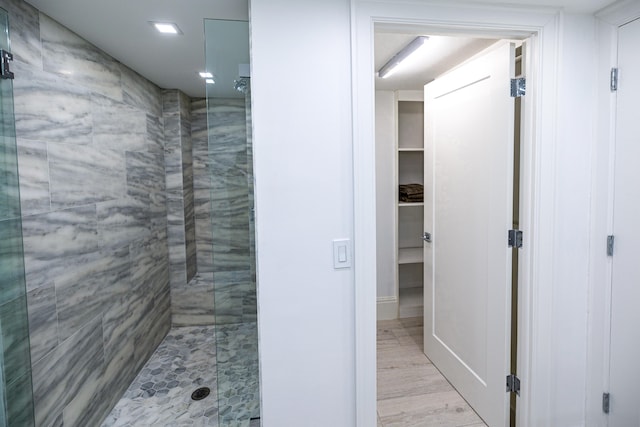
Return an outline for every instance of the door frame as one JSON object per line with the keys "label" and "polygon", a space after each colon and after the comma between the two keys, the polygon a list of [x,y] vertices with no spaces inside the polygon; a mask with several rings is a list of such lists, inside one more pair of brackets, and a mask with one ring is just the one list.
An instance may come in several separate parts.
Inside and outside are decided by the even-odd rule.
{"label": "door frame", "polygon": [[[549,376],[551,347],[547,332],[551,330],[550,316],[552,288],[552,264],[554,189],[555,175],[547,171],[553,170],[556,136],[557,87],[556,82],[562,13],[554,8],[492,6],[449,3],[428,4],[423,1],[351,0],[352,54],[353,163],[354,171],[354,264],[355,286],[355,357],[356,427],[370,427],[376,425],[376,245],[375,162],[375,120],[373,38],[374,24],[379,23],[426,27],[448,33],[501,38],[529,38],[530,60],[527,78],[528,91],[523,105],[524,115],[521,162],[521,227],[525,236],[525,245],[520,254],[519,269],[519,313],[518,366],[522,387],[518,405],[518,426],[535,426],[534,419],[548,419],[551,409],[548,390],[552,389],[552,380]],[[530,373],[533,369],[538,374],[534,377]]]}
{"label": "door frame", "polygon": [[[592,194],[590,267],[589,278],[589,339],[587,351],[586,404],[586,426],[608,426],[608,418],[602,410],[602,394],[609,391],[609,363],[611,315],[612,275],[612,259],[606,256],[604,241],[613,231],[614,155],[615,154],[616,96],[605,83],[598,86],[598,120],[596,144],[593,157],[593,168],[594,174],[591,185]],[[640,3],[631,0],[617,2],[597,13],[597,33],[599,38],[597,71],[599,82],[608,82],[611,68],[617,67],[618,41],[618,33],[619,27],[640,17]]]}

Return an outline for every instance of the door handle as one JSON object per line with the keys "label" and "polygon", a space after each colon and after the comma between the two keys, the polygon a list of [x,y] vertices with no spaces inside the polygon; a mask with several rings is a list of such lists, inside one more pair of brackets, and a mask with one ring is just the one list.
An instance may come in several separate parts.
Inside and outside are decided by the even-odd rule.
{"label": "door handle", "polygon": [[432,238],[431,233],[425,231],[424,233],[423,231],[422,239],[426,242],[430,243],[432,242]]}

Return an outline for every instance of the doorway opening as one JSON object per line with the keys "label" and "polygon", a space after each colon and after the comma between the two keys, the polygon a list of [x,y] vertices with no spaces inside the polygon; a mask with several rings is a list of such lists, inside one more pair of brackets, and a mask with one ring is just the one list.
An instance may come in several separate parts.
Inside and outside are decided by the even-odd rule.
{"label": "doorway opening", "polygon": [[[503,318],[492,319],[503,335],[496,343],[504,347],[503,362],[489,371],[517,375],[517,249],[507,250],[498,230],[497,253],[508,252],[511,259],[501,261],[509,276],[493,291],[480,280],[470,287],[460,282],[474,278],[455,277],[462,264],[476,264],[476,258],[483,258],[485,241],[481,238],[474,254],[469,232],[454,233],[458,225],[449,223],[456,210],[467,209],[467,213],[458,216],[466,226],[484,227],[498,215],[487,210],[485,219],[480,219],[481,213],[470,213],[488,203],[456,188],[455,181],[468,179],[463,188],[482,181],[483,167],[493,168],[490,163],[510,165],[504,174],[490,182],[507,190],[499,199],[509,204],[504,229],[517,229],[519,208],[520,98],[501,99],[509,122],[504,124],[511,136],[503,141],[495,156],[482,160],[482,151],[468,155],[457,152],[444,173],[440,171],[446,158],[447,145],[437,147],[441,138],[455,144],[466,137],[472,145],[457,147],[470,153],[483,139],[464,132],[452,138],[449,133],[460,127],[482,127],[491,123],[491,117],[435,119],[429,115],[456,115],[470,102],[477,102],[467,113],[477,115],[494,101],[484,82],[498,75],[506,78],[497,87],[522,73],[522,41],[508,42],[499,38],[443,34],[414,26],[404,27],[375,24],[374,45],[376,69],[385,70],[385,63],[395,52],[425,39],[423,47],[404,62],[391,77],[376,77],[376,188],[377,268],[378,416],[381,424],[420,417],[424,423],[434,416],[443,424],[483,423],[480,417],[493,424],[509,406],[509,425],[516,425],[516,393],[510,393],[509,402],[496,403],[503,399],[486,395],[500,393],[502,378],[486,378],[490,374],[481,367],[491,352],[495,358],[496,341],[490,342],[491,329],[473,326],[492,317],[487,311],[492,303],[482,293],[510,297],[501,311]],[[493,71],[484,77],[452,84],[425,104],[425,90],[440,83],[428,84],[455,68],[481,68],[485,57],[494,57],[498,45],[506,53],[500,57],[502,74]],[[468,370],[482,386],[476,388],[456,370]],[[450,105],[441,109],[439,99],[460,98],[443,104],[458,103],[452,111]],[[459,204],[458,208],[439,214],[440,205]],[[475,167],[478,177],[465,176],[474,162],[482,162]],[[477,272],[499,274],[499,269],[481,267]],[[499,200],[479,186],[478,193],[484,192],[491,203]],[[475,299],[488,301],[462,301],[477,289]],[[438,229],[440,241],[432,242],[433,228]],[[440,346],[448,353],[444,359],[434,347]],[[451,250],[446,246],[456,239],[458,248]],[[458,178],[456,164],[465,162]],[[442,133],[433,129],[446,128],[448,122],[452,128]],[[475,310],[480,312],[474,316],[464,315]],[[439,361],[432,366],[429,355]],[[495,130],[498,137],[505,132]],[[446,301],[458,297],[458,302]],[[458,293],[450,291],[457,286]]]}
{"label": "doorway opening", "polygon": [[554,73],[556,69],[560,21],[556,10],[541,8],[523,10],[506,7],[459,8],[444,5],[410,4],[399,5],[393,2],[361,2],[354,4],[353,26],[354,193],[354,225],[356,384],[356,418],[358,427],[372,425],[376,422],[376,292],[372,284],[377,282],[376,239],[375,135],[374,46],[374,25],[378,23],[401,28],[418,27],[421,31],[481,38],[529,40],[528,59],[524,68],[527,75],[528,91],[522,110],[523,123],[522,132],[520,215],[519,221],[525,243],[519,254],[518,368],[521,385],[517,418],[522,427],[534,421],[534,412],[546,411],[546,391],[551,385],[546,377],[537,375],[535,382],[529,381],[532,363],[543,369],[551,345],[545,332],[548,328],[548,306],[535,303],[547,300],[553,292],[548,283],[552,259],[548,250],[550,242],[547,237],[552,224],[549,216],[540,214],[552,209],[554,177],[543,173],[553,162],[553,149],[556,140],[554,115],[557,83]]}

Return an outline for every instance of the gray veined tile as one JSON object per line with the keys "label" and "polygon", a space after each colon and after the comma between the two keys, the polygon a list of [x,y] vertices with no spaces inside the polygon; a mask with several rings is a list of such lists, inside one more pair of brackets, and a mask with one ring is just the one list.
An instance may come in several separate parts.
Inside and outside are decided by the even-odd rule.
{"label": "gray veined tile", "polygon": [[0,282],[2,285],[2,292],[0,292],[0,305],[24,295],[25,291],[25,270],[23,256],[22,223],[20,219],[13,219],[0,221]]}
{"label": "gray veined tile", "polygon": [[47,144],[41,141],[27,140],[18,137],[17,141],[18,151],[20,182],[20,197],[22,214],[25,215],[49,211],[51,207],[50,196]]}
{"label": "gray veined tile", "polygon": [[20,204],[19,185],[18,164],[17,149],[14,138],[10,135],[0,136],[0,159],[3,159],[0,163],[0,175],[2,178],[0,181],[0,221],[20,217]]}
{"label": "gray veined tile", "polygon": [[94,377],[96,372],[101,372],[104,361],[102,346],[102,335],[101,318],[98,316],[85,324],[80,330],[39,361],[34,363],[32,372],[33,378],[35,410],[36,425],[49,425],[57,420],[62,414],[64,408],[78,392],[87,381]]}
{"label": "gray veined tile", "polygon": [[40,35],[39,14],[38,10],[26,2],[22,1],[3,1],[2,5],[9,13],[9,27],[12,52],[16,61],[31,65],[42,70],[41,38]]}
{"label": "gray veined tile", "polygon": [[179,108],[180,108],[179,112],[186,122],[190,123],[191,119],[191,99],[184,92],[180,91],[178,95],[179,101]]}
{"label": "gray veined tile", "polygon": [[6,303],[0,305],[0,325],[2,337],[2,352],[4,379],[5,383],[10,383],[15,381],[21,376],[29,372],[31,367],[29,349],[29,335],[27,313],[26,297],[24,295]]}
{"label": "gray veined tile", "polygon": [[59,335],[61,341],[65,340],[93,318],[101,316],[107,308],[132,290],[132,285],[130,279],[130,269],[129,246],[113,250],[104,250],[87,257],[84,263],[56,279],[55,283],[58,313]]}
{"label": "gray veined tile", "polygon": [[14,95],[16,134],[18,138],[41,141],[54,142],[61,142],[69,144],[90,144],[92,134],[91,103],[90,93],[87,89],[46,72],[36,70],[17,61],[14,65],[14,72],[21,77],[14,80]]}
{"label": "gray veined tile", "polygon": [[66,274],[85,262],[85,257],[90,256],[98,250],[98,239],[96,209],[95,204],[47,213],[27,216],[22,219],[23,230],[25,266],[28,291],[40,286],[50,283],[62,274]]}
{"label": "gray veined tile", "polygon": [[[199,275],[186,285],[173,287],[171,290],[171,299],[172,321],[173,325],[180,326],[210,325],[215,323],[214,310],[214,286],[212,277],[208,280],[204,279]],[[209,276],[213,276],[210,272]]]}
{"label": "gray veined tile", "polygon": [[153,199],[152,195],[155,196],[159,193],[164,193],[165,187],[165,180],[164,157],[162,152],[126,152],[126,159],[127,185],[127,194],[139,200],[151,203]]}
{"label": "gray veined tile", "polygon": [[111,101],[107,98],[94,97],[94,104],[92,112],[93,120],[93,143],[102,146],[118,150],[135,151],[146,151],[148,147],[147,138],[147,113],[141,109],[119,102]]}
{"label": "gray veined tile", "polygon": [[181,117],[176,113],[164,113],[163,116],[164,127],[165,147],[165,151],[171,148],[176,150],[180,150],[181,144],[181,129],[180,125]]}
{"label": "gray veined tile", "polygon": [[172,114],[179,114],[179,101],[179,91],[175,89],[162,89],[162,109],[163,115]]}
{"label": "gray veined tile", "polygon": [[[125,295],[123,295],[106,309],[103,315],[103,334],[105,357],[111,359],[116,354],[122,351],[123,347],[129,346],[132,343],[144,312],[145,304],[149,302],[150,298],[145,296],[144,289],[135,289]],[[133,356],[133,348],[130,356]]]}
{"label": "gray veined tile", "polygon": [[56,306],[55,289],[53,283],[49,283],[34,289],[27,294],[31,356],[33,362],[38,361],[58,345],[57,313]]}
{"label": "gray veined tile", "polygon": [[98,203],[97,205],[97,218],[99,242],[101,248],[116,248],[129,245],[133,240],[144,238],[150,235],[151,229],[149,207],[149,202],[145,203],[130,197],[126,197],[120,199]]}
{"label": "gray veined tile", "polygon": [[207,99],[203,98],[191,98],[191,109],[192,137],[198,135],[205,140],[207,135]]}
{"label": "gray veined tile", "polygon": [[6,384],[6,396],[8,397],[6,405],[7,419],[7,426],[30,426],[34,425],[34,417],[32,387],[31,372],[30,370],[10,383]]}
{"label": "gray veined tile", "polygon": [[151,114],[157,117],[162,116],[162,93],[161,89],[151,82],[138,74],[134,71],[123,65],[121,65],[123,100],[129,104],[138,107]]}
{"label": "gray veined tile", "polygon": [[135,377],[133,358],[133,342],[129,342],[110,358],[105,361],[105,366],[97,381],[88,381],[65,408],[63,413],[65,426],[99,426],[115,405],[128,386]]}
{"label": "gray veined tile", "polygon": [[149,145],[149,150],[153,152],[160,151],[164,151],[164,124],[161,116],[157,116],[147,113],[147,141]]}
{"label": "gray veined tile", "polygon": [[134,355],[136,367],[136,372],[140,369],[148,359],[164,336],[170,327],[170,315],[165,319],[165,323],[158,323],[158,317],[160,310],[155,305],[154,298],[146,298],[142,314],[141,320],[136,329],[136,335],[134,339]]}
{"label": "gray veined tile", "polygon": [[112,58],[71,31],[42,13],[40,19],[40,27],[42,42],[43,65],[45,70],[58,75],[90,90],[117,100],[122,100],[120,64]]}
{"label": "gray veined tile", "polygon": [[75,146],[67,144],[49,144],[51,202],[54,209],[105,201],[119,198],[126,193],[126,170],[124,152],[96,146]]}

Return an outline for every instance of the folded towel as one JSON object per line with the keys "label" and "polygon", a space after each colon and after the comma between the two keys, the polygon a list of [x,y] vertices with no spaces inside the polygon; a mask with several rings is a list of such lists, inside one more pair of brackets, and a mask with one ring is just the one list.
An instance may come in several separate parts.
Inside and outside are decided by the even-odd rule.
{"label": "folded towel", "polygon": [[424,189],[422,184],[412,183],[414,184],[403,184],[399,185],[399,202],[414,203],[423,202],[424,198]]}

